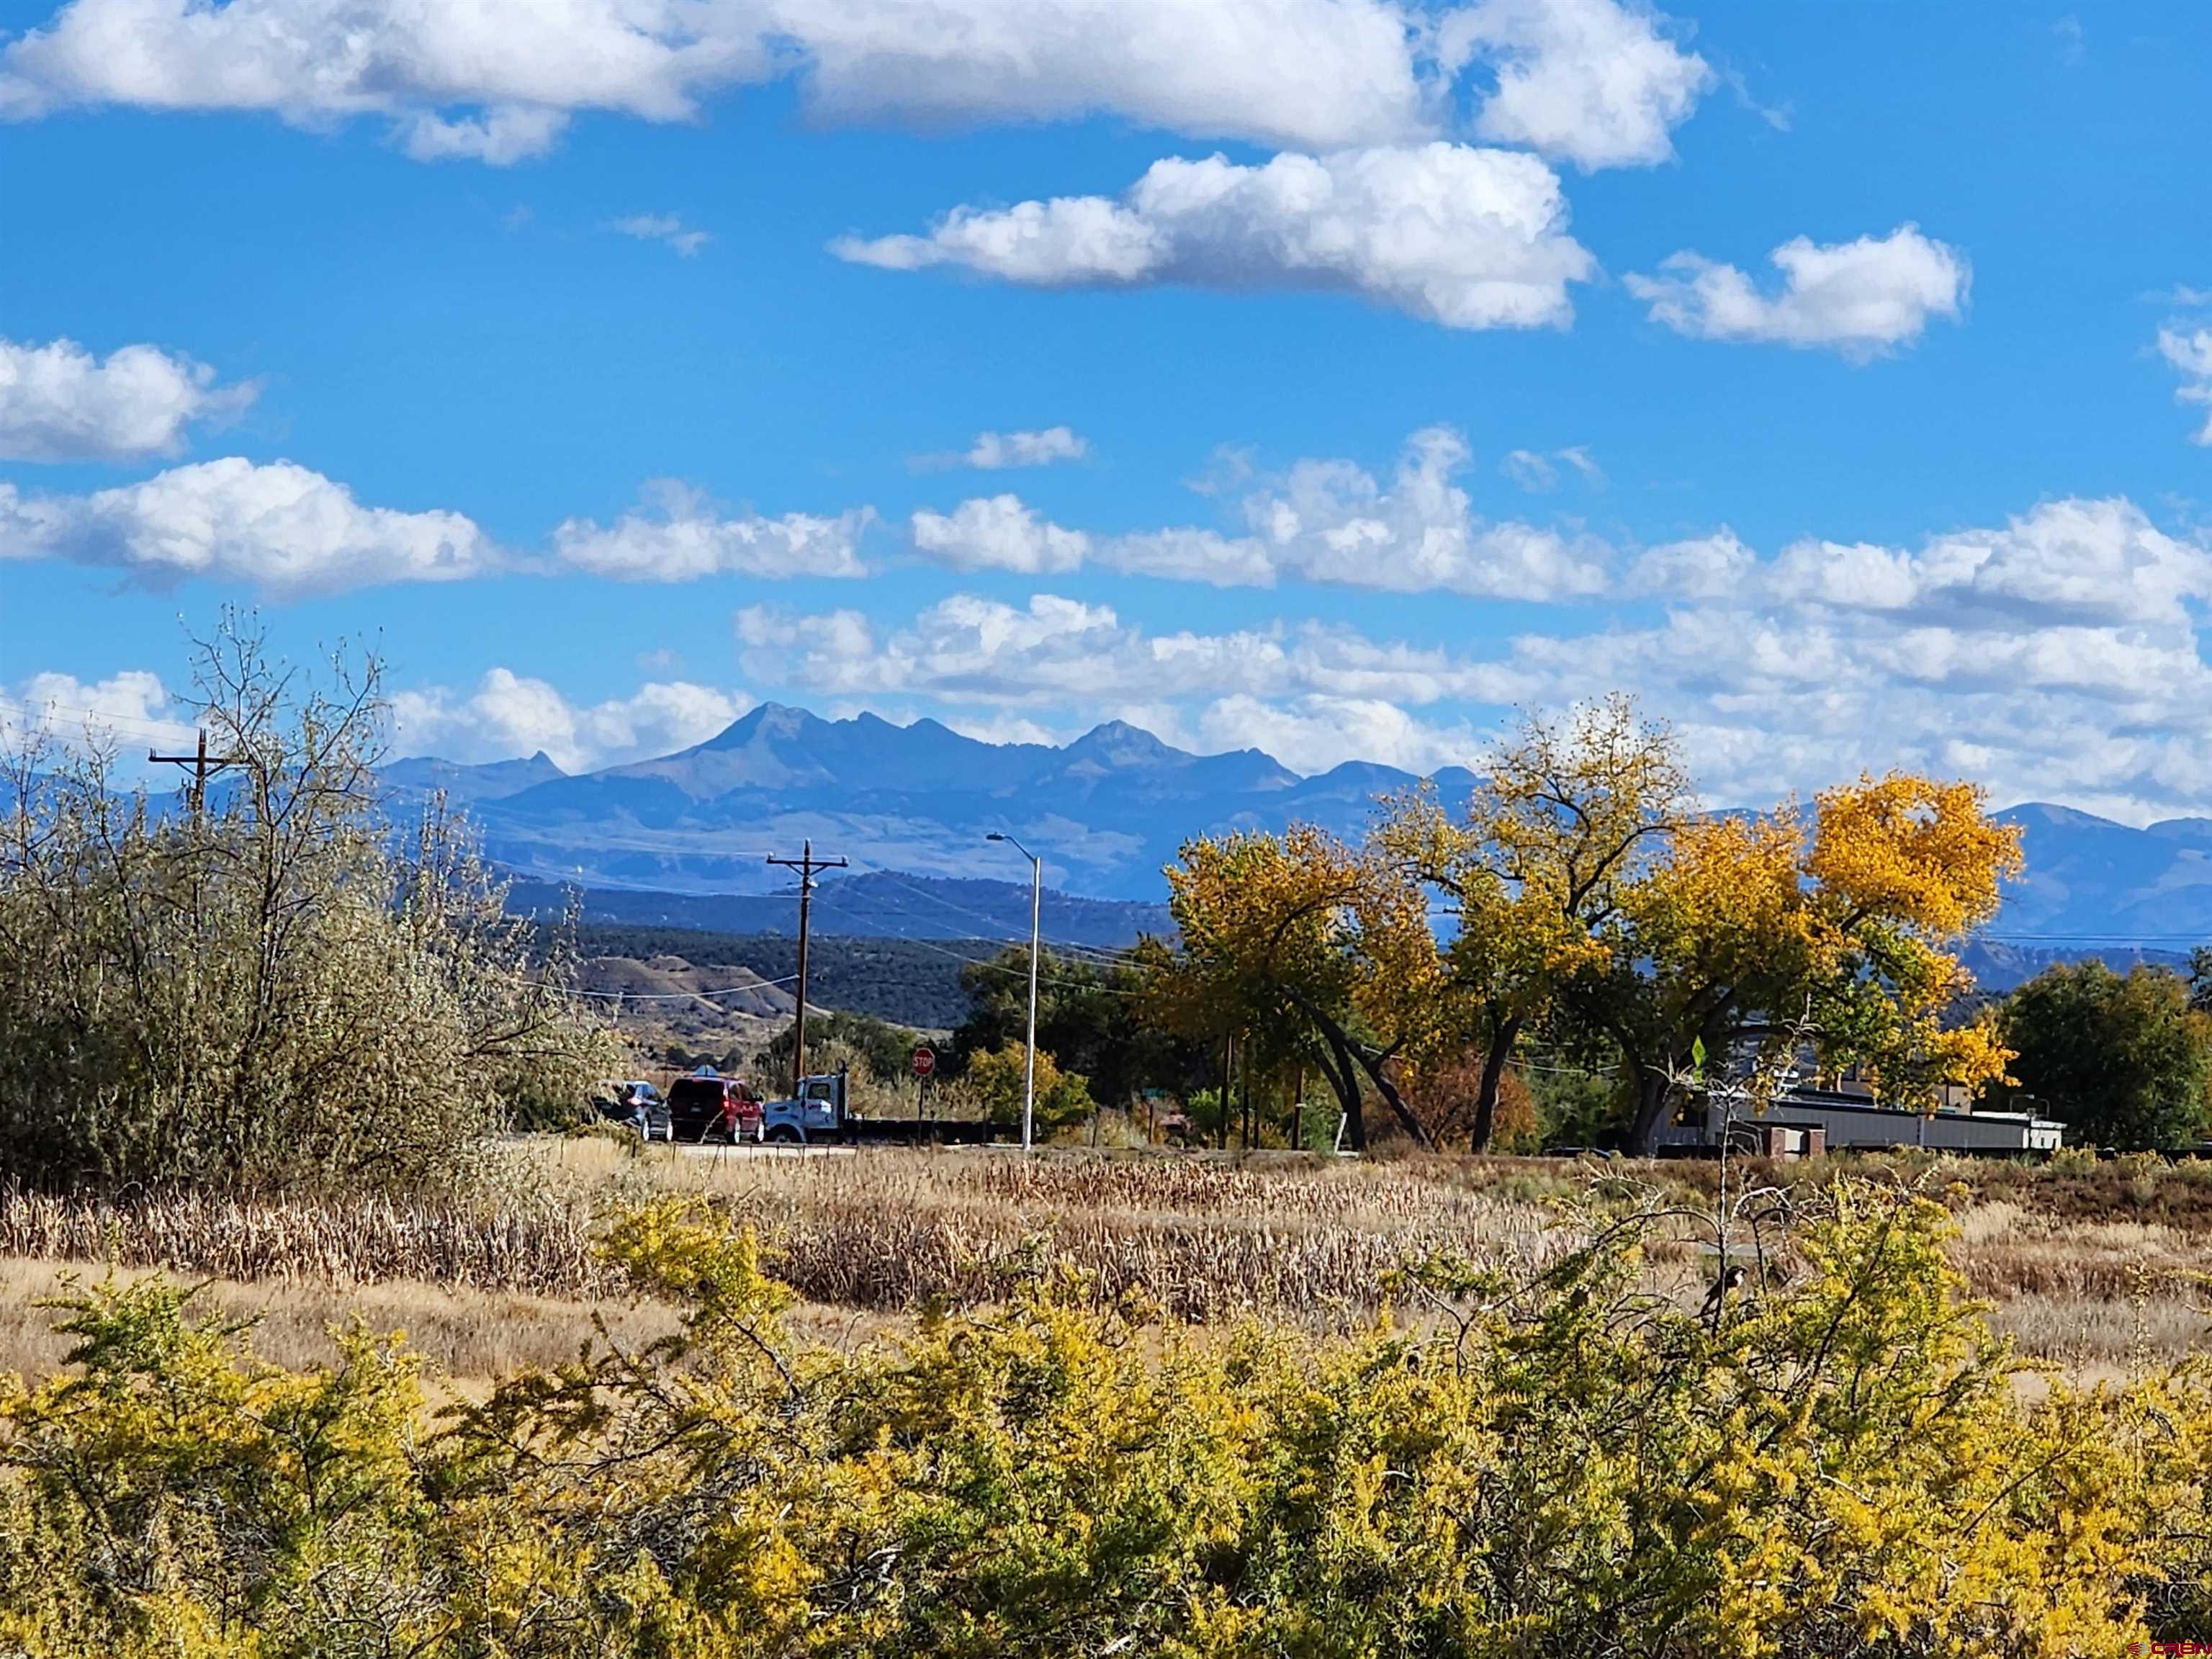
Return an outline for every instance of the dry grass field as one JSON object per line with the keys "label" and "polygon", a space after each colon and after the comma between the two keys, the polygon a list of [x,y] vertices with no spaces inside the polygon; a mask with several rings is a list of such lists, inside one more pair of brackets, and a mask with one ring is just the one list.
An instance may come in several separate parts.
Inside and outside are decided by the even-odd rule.
{"label": "dry grass field", "polygon": [[[836,1342],[872,1334],[930,1307],[994,1302],[1019,1278],[1064,1262],[1094,1298],[1137,1297],[1177,1318],[1218,1322],[1259,1312],[1337,1328],[1370,1316],[1389,1298],[1393,1270],[1439,1255],[1525,1273],[1583,1238],[1594,1218],[1650,1206],[1711,1212],[1718,1172],[1711,1166],[1589,1164],[1511,1159],[1351,1162],[1285,1154],[1106,1156],[888,1150],[823,1156],[639,1152],[603,1137],[520,1143],[485,1196],[416,1205],[146,1198],[118,1204],[77,1204],[0,1192],[0,1370],[45,1371],[64,1351],[40,1306],[66,1273],[157,1270],[209,1283],[208,1298],[226,1313],[260,1318],[264,1351],[287,1363],[329,1353],[328,1326],[359,1318],[379,1328],[404,1328],[455,1387],[571,1355],[602,1318],[623,1341],[656,1334],[666,1316],[629,1296],[592,1254],[596,1219],[625,1201],[665,1189],[704,1194],[758,1227],[815,1334]],[[1971,1285],[2025,1352],[2085,1376],[2114,1375],[2203,1346],[2212,1328],[2200,1279],[2212,1273],[2212,1170],[2191,1164],[2019,1167],[1923,1161],[1888,1170],[1946,1198],[1961,1222],[1957,1255]],[[1695,1298],[1712,1272],[1693,1222],[1680,1217],[1659,1227],[1650,1264],[1656,1287]],[[1798,1205],[1816,1194],[1827,1171],[1807,1165],[1732,1172],[1733,1188],[1771,1181]]]}

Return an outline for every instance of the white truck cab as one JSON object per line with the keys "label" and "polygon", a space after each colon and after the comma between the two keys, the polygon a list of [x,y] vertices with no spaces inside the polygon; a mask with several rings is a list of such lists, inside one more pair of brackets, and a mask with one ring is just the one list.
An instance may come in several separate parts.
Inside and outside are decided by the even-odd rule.
{"label": "white truck cab", "polygon": [[811,1144],[841,1141],[846,1138],[845,1075],[841,1073],[802,1078],[796,1098],[772,1101],[764,1104],[759,1133],[762,1140],[772,1144]]}

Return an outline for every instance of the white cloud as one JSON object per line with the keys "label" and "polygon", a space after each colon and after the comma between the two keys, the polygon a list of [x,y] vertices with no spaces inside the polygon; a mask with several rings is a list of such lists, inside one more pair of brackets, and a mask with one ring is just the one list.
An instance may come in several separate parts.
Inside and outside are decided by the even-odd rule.
{"label": "white cloud", "polygon": [[1448,326],[1469,329],[1565,325],[1573,315],[1567,287],[1594,274],[1592,257],[1566,233],[1568,210],[1555,173],[1527,155],[1438,143],[1313,156],[1285,154],[1254,167],[1223,158],[1160,160],[1121,198],[1062,198],[998,209],[957,208],[927,234],[842,239],[832,247],[843,258],[903,271],[947,264],[1002,280],[1032,286],[1188,284],[1230,289],[1291,288],[1352,292]]}
{"label": "white cloud", "polygon": [[1964,628],[2027,624],[2107,624],[2172,628],[2187,626],[2191,605],[2212,595],[2212,556],[2203,545],[2166,535],[2130,501],[2117,500],[2047,501],[1997,529],[1972,530],[1931,537],[1917,552],[1879,546],[1808,541],[1786,548],[1769,574],[1769,587],[1783,599],[1844,609],[1921,616]]}
{"label": "white cloud", "polygon": [[37,345],[0,339],[0,459],[39,462],[116,461],[177,453],[183,447],[188,425],[233,416],[252,402],[258,390],[252,384],[218,386],[213,368],[144,343],[124,346],[101,359],[67,338]]}
{"label": "white cloud", "polygon": [[577,112],[602,110],[655,123],[697,119],[708,99],[732,89],[793,79],[816,118],[941,127],[1113,116],[1159,131],[1316,152],[1411,143],[1448,132],[1461,100],[1453,82],[1471,70],[1495,82],[1475,118],[1479,132],[1592,168],[1666,160],[1670,128],[1687,118],[1714,77],[1702,60],[1668,39],[1664,20],[1635,0],[1489,0],[1438,15],[1413,0],[70,0],[0,48],[0,118],[27,119],[76,106],[264,112],[301,128],[380,118],[410,157],[511,165],[550,150]]}
{"label": "white cloud", "polygon": [[25,118],[70,106],[118,104],[165,110],[251,109],[306,126],[363,116],[388,118],[409,154],[428,160],[464,156],[505,165],[550,149],[572,112],[603,109],[657,123],[695,118],[704,99],[730,88],[796,76],[817,115],[855,121],[898,117],[927,125],[1118,115],[1139,125],[1202,137],[1321,147],[1392,142],[1435,131],[1445,103],[1427,29],[1388,0],[1214,0],[1204,4],[1126,5],[1116,0],[1066,0],[1016,5],[994,0],[73,0],[0,52],[0,113]]}
{"label": "white cloud", "polygon": [[871,514],[860,508],[831,518],[793,513],[773,519],[752,513],[727,516],[702,494],[678,483],[663,480],[647,486],[646,507],[624,514],[611,526],[574,517],[557,526],[552,536],[556,555],[563,564],[588,573],[627,580],[674,582],[731,574],[769,578],[806,576],[858,577],[867,571],[859,555],[860,537]]}
{"label": "white cloud", "polygon": [[579,706],[546,681],[495,666],[465,694],[437,685],[402,690],[392,697],[394,753],[434,756],[465,763],[477,763],[544,751],[565,770],[574,773],[669,753],[710,738],[750,708],[753,701],[741,693],[684,682],[648,683],[630,696]]}
{"label": "white cloud", "polygon": [[362,506],[346,487],[288,460],[258,465],[235,457],[173,468],[142,482],[84,495],[25,495],[0,482],[0,558],[53,556],[118,568],[153,585],[197,576],[246,582],[281,598],[335,592],[376,583],[450,580],[479,575],[501,567],[503,556],[480,528],[462,514],[446,511],[410,512]]}
{"label": "white cloud", "polygon": [[[2161,356],[2183,378],[2175,395],[2178,401],[2202,405],[2212,405],[2212,328],[2171,323],[2160,330],[2157,343]],[[2193,434],[2192,441],[2200,445],[2212,445],[2212,416],[2208,416],[2205,423]]]}
{"label": "white cloud", "polygon": [[1000,568],[1036,574],[1064,572],[1091,563],[1122,572],[1223,586],[1273,586],[1286,578],[1401,592],[1444,591],[1483,597],[1542,600],[1588,597],[1606,587],[1608,549],[1591,537],[1512,521],[1485,522],[1473,513],[1468,495],[1454,480],[1470,461],[1465,441],[1449,428],[1432,428],[1413,434],[1387,482],[1350,460],[1303,460],[1243,499],[1243,533],[1186,526],[1099,537],[1053,525],[1011,494],[966,501],[949,515],[924,511],[913,516],[916,549],[959,569]]}
{"label": "white cloud", "polygon": [[1088,442],[1064,424],[1036,431],[1019,430],[1005,434],[991,431],[981,432],[963,458],[968,466],[985,470],[1044,466],[1059,461],[1080,459],[1088,453]]}
{"label": "white cloud", "polygon": [[1273,586],[1278,576],[1277,559],[1272,550],[1255,537],[1228,535],[1204,527],[1174,527],[1115,536],[1100,548],[1100,562],[1125,574],[1149,575],[1170,580],[1200,582],[1217,586]]}
{"label": "white cloud", "polygon": [[661,242],[672,249],[680,258],[692,258],[712,240],[710,233],[685,226],[680,218],[672,215],[633,215],[609,221],[606,229],[639,240]]}
{"label": "white cloud", "polygon": [[1990,527],[1948,531],[1906,546],[1806,539],[1763,558],[1729,530],[1644,550],[1627,568],[1623,591],[1662,601],[1656,621],[1618,613],[1585,627],[1554,616],[1488,650],[1453,649],[1311,623],[1209,633],[1147,629],[1105,606],[1047,594],[1018,605],[967,594],[885,623],[852,610],[820,617],[752,610],[737,619],[746,672],[812,698],[934,705],[1068,731],[1112,710],[1192,749],[1261,746],[1301,769],[1364,757],[1418,769],[1468,757],[1499,713],[1629,690],[1678,727],[1711,801],[1760,802],[1899,764],[1981,779],[2002,799],[2056,799],[2137,820],[2212,805],[2212,769],[2198,736],[2212,682],[2196,620],[2212,600],[2212,550],[2200,537],[2169,533],[2126,500],[2045,502]]}
{"label": "white cloud", "polygon": [[1776,248],[1769,258],[1783,275],[1779,291],[1765,295],[1738,268],[1683,251],[1662,262],[1659,276],[1629,275],[1623,281],[1631,294],[1649,305],[1651,319],[1692,337],[1735,342],[1776,342],[1802,348],[1832,349],[1861,361],[1918,340],[1931,317],[1958,320],[1966,301],[1971,270],[1963,252],[1923,235],[1910,223],[1887,235],[1824,246],[1801,236]]}
{"label": "white cloud", "polygon": [[1244,506],[1249,524],[1279,566],[1312,580],[1398,592],[1450,591],[1478,596],[1536,600],[1595,594],[1606,586],[1606,549],[1590,538],[1511,521],[1486,524],[1474,515],[1468,494],[1453,481],[1471,459],[1464,438],[1449,428],[1435,427],[1413,434],[1389,483],[1348,461],[1301,461],[1279,488],[1249,496]]}
{"label": "white cloud", "polygon": [[195,726],[183,718],[157,674],[131,669],[94,683],[59,672],[41,672],[13,684],[0,686],[0,748],[14,748],[38,735],[68,747],[108,747],[134,772],[136,757],[155,745],[169,751],[189,748],[195,738]]}
{"label": "white cloud", "polygon": [[1584,446],[1570,446],[1547,453],[1520,448],[1510,451],[1500,461],[1500,471],[1518,486],[1532,493],[1547,493],[1558,487],[1560,465],[1564,464],[1591,485],[1602,485],[1605,477]]}
{"label": "white cloud", "polygon": [[1680,48],[1660,31],[1661,19],[1646,6],[1609,0],[1483,0],[1444,18],[1439,29],[1448,62],[1482,52],[1495,65],[1497,88],[1481,106],[1475,130],[1484,138],[1530,148],[1589,170],[1664,162],[1674,156],[1670,130],[1687,118],[1717,77],[1702,58]]}
{"label": "white cloud", "polygon": [[1431,130],[1441,112],[1420,28],[1406,10],[1373,0],[1249,0],[1133,7],[1116,0],[1064,0],[1010,6],[994,0],[786,0],[780,20],[811,55],[811,90],[818,108],[836,115],[867,118],[894,112],[929,123],[1047,119],[1116,112],[1145,125],[1202,137],[1242,137],[1271,144],[1333,147],[1405,137]]}
{"label": "white cloud", "polygon": [[911,532],[916,550],[957,569],[999,568],[1028,574],[1060,573],[1079,568],[1090,553],[1090,538],[1050,524],[1009,493],[993,497],[971,499],[960,504],[950,516],[923,509],[912,514]]}
{"label": "white cloud", "polygon": [[1422,720],[1391,702],[1308,695],[1276,703],[1245,695],[1220,698],[1200,709],[1185,727],[1184,745],[1208,753],[1256,747],[1295,771],[1310,775],[1324,772],[1349,761],[1375,762],[1425,775],[1445,766],[1465,765],[1480,757],[1487,739],[1464,720],[1440,723]]}
{"label": "white cloud", "polygon": [[957,704],[1018,708],[1065,702],[1093,710],[1103,702],[1231,696],[1275,698],[1305,696],[1353,702],[1511,701],[1532,683],[1509,666],[1472,661],[1440,649],[1372,641],[1355,630],[1317,625],[1205,634],[1191,631],[1154,633],[1125,623],[1112,608],[1040,592],[1022,607],[972,594],[952,595],[886,630],[857,611],[808,615],[757,606],[738,611],[733,622],[748,675],[818,697],[928,696]]}
{"label": "white cloud", "polygon": [[449,119],[424,110],[403,121],[398,132],[405,154],[416,161],[474,160],[493,167],[507,167],[550,151],[568,125],[566,112],[534,106],[500,105],[478,116]]}
{"label": "white cloud", "polygon": [[1063,733],[1030,719],[1012,715],[981,717],[967,714],[954,714],[940,722],[954,732],[981,742],[1000,744],[1025,744],[1058,746],[1065,744],[1077,733]]}
{"label": "white cloud", "polygon": [[1721,599],[1745,592],[1756,568],[1756,555],[1725,526],[1714,534],[1647,548],[1634,559],[1625,585],[1632,595],[1661,597],[1676,600]]}

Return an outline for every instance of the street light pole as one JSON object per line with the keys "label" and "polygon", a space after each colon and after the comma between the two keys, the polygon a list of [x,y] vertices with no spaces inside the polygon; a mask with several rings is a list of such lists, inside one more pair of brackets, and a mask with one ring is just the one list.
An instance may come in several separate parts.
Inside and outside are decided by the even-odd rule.
{"label": "street light pole", "polygon": [[1015,837],[1000,832],[990,832],[986,839],[1012,844],[1032,863],[1032,923],[1030,969],[1022,1146],[1026,1153],[1033,1149],[1033,1138],[1038,976],[1041,939],[1042,860]]}

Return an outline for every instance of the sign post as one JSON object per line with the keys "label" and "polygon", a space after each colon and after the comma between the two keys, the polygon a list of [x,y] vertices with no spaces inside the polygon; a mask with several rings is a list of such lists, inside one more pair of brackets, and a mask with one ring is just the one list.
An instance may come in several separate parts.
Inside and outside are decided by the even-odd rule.
{"label": "sign post", "polygon": [[926,1120],[931,1119],[928,1082],[935,1069],[936,1059],[933,1049],[926,1044],[919,1044],[913,1051],[911,1060],[913,1073],[916,1079],[922,1117]]}

